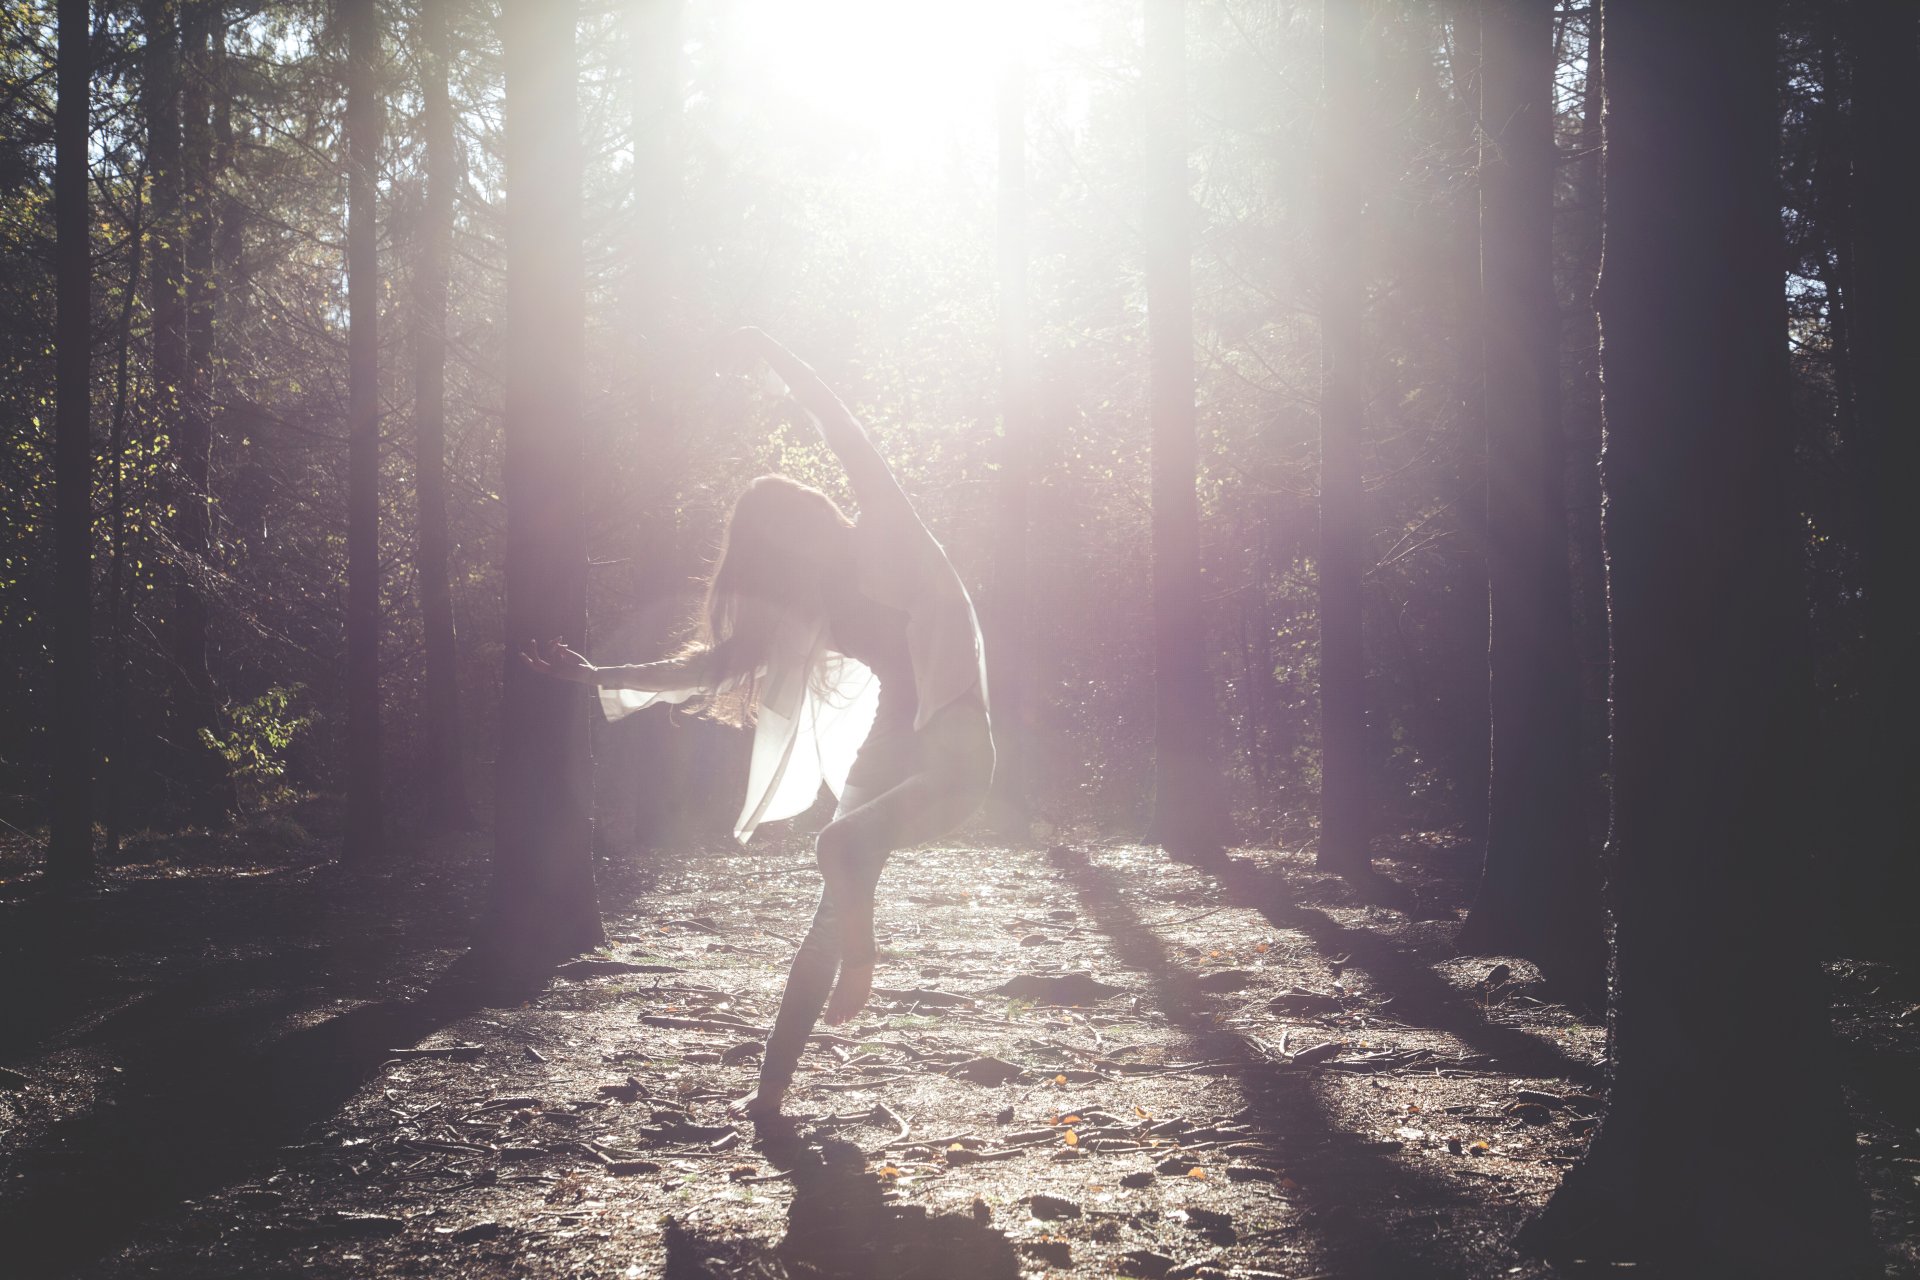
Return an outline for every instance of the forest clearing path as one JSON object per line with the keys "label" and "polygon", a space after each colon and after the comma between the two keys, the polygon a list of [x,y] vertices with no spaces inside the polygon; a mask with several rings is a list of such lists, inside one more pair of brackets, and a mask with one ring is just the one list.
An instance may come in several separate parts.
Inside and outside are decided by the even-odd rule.
{"label": "forest clearing path", "polygon": [[[1530,996],[1526,966],[1453,957],[1447,941],[1469,885],[1444,853],[1381,860],[1398,908],[1367,904],[1301,854],[1245,850],[1211,875],[1134,844],[924,848],[895,856],[882,883],[876,998],[850,1026],[813,1037],[790,1099],[794,1131],[757,1134],[724,1110],[746,1088],[817,884],[803,836],[772,833],[753,848],[696,852],[677,864],[602,873],[610,946],[513,1001],[486,1003],[450,976],[485,842],[441,851],[402,882],[366,883],[317,864],[202,877],[209,934],[193,946],[138,931],[143,895],[179,889],[149,868],[118,872],[75,945],[121,939],[91,984],[49,987],[0,1048],[27,1083],[1,1092],[0,1219],[54,1275],[722,1276],[1453,1276],[1558,1275],[1506,1243],[1583,1148],[1599,1106],[1601,1027]],[[1914,1189],[1889,1130],[1877,1190],[1883,1225],[1912,1220]],[[1889,1227],[1892,1248],[1913,1250],[1912,1230]]]}

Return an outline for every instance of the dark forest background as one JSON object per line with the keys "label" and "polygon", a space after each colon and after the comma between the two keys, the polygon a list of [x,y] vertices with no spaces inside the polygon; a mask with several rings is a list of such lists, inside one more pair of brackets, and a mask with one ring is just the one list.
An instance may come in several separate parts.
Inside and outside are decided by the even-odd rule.
{"label": "dark forest background", "polygon": [[[93,4],[87,236],[95,809],[105,840],[262,814],[291,793],[344,794],[352,760],[379,762],[383,830],[416,833],[485,812],[501,690],[506,239],[500,26],[485,3],[380,4],[368,16],[370,295],[349,300],[351,5],[207,3]],[[602,661],[657,657],[682,634],[731,497],[752,474],[779,468],[845,496],[829,458],[776,399],[716,375],[712,340],[736,323],[761,322],[816,361],[868,421],[998,629],[1023,641],[1002,719],[1022,737],[1020,780],[1036,821],[1138,831],[1152,822],[1155,701],[1150,329],[1152,121],[1169,117],[1143,73],[1138,14],[1090,6],[1055,21],[1073,39],[977,76],[979,92],[921,138],[784,96],[741,27],[765,20],[748,4],[584,5],[577,50],[585,313],[582,415],[588,636]],[[1355,288],[1357,654],[1369,839],[1437,832],[1481,840],[1488,818],[1486,435],[1479,326],[1481,173],[1493,139],[1482,112],[1477,5],[1363,4],[1350,117],[1329,122],[1317,9],[1277,2],[1197,6],[1185,29],[1190,198],[1171,231],[1191,243],[1196,647],[1201,675],[1179,694],[1216,766],[1234,840],[1301,843],[1316,836],[1322,767],[1318,555],[1322,319],[1330,288]],[[1882,275],[1863,220],[1860,166],[1887,135],[1862,81],[1854,4],[1788,3],[1777,42],[1784,327],[1820,736],[1798,785],[1837,830],[1871,808],[1873,574],[1905,575],[1897,550],[1876,553],[1878,407],[1861,375],[1860,296]],[[61,713],[56,698],[55,6],[6,10],[0,166],[6,517],[0,525],[3,816],[29,831],[46,824]],[[1577,675],[1582,824],[1592,839],[1604,830],[1606,622],[1600,543],[1599,382],[1593,291],[1600,256],[1598,97],[1586,4],[1552,11],[1552,330],[1557,337],[1567,609]],[[659,780],[718,768],[741,744],[686,719],[598,733],[598,831],[617,850],[713,819],[714,796]],[[350,618],[377,642],[377,747],[352,742]],[[367,308],[377,454],[355,453],[349,312]],[[376,583],[354,614],[348,531],[358,502]],[[1330,162],[1354,187],[1350,215],[1317,209]]]}
{"label": "dark forest background", "polygon": [[[746,757],[743,734],[680,712],[592,723],[578,691],[533,684],[511,649],[561,633],[604,663],[658,658],[682,639],[733,495],[773,469],[847,496],[836,467],[780,395],[719,366],[720,338],[748,323],[782,336],[849,399],[976,594],[991,651],[1002,777],[987,820],[1000,838],[1047,843],[1079,831],[1142,836],[1204,866],[1235,844],[1304,848],[1358,884],[1393,850],[1456,849],[1486,867],[1461,950],[1534,957],[1563,998],[1613,1014],[1616,1121],[1568,1188],[1646,1166],[1649,1139],[1709,1092],[1728,1127],[1782,1088],[1810,1101],[1767,1140],[1735,1136],[1695,1172],[1747,1171],[1728,1212],[1768,1219],[1753,1170],[1838,1159],[1832,1097],[1815,1044],[1818,955],[1912,951],[1917,543],[1904,489],[1915,468],[1911,108],[1917,11],[1896,0],[1759,3],[1329,0],[929,10],[653,0],[21,3],[0,6],[0,820],[47,845],[47,882],[80,883],[131,844],[187,829],[335,839],[348,865],[386,867],[437,833],[490,826],[496,849],[493,919],[546,959],[598,942],[588,851],[682,850],[723,834]],[[1753,1081],[1723,1089],[1690,1048],[1777,1059]],[[1615,910],[1610,994],[1600,886]]]}

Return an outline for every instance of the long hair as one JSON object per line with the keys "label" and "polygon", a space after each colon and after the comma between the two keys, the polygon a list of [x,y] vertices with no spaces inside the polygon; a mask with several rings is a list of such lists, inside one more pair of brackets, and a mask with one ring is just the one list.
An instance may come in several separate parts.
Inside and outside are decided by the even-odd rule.
{"label": "long hair", "polygon": [[728,522],[688,650],[713,654],[712,685],[717,691],[707,702],[706,714],[731,724],[749,723],[758,709],[759,674],[783,639],[808,634],[825,611],[823,568],[816,554],[821,532],[853,525],[838,505],[822,491],[776,474],[755,478],[737,500]]}

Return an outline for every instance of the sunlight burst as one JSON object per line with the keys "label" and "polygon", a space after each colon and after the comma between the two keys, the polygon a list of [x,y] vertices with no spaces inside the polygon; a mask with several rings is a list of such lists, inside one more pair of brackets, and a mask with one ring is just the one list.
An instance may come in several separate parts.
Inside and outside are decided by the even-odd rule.
{"label": "sunlight burst", "polygon": [[802,5],[783,0],[745,0],[734,12],[734,48],[744,80],[763,87],[777,110],[782,103],[800,104],[824,126],[884,148],[911,148],[990,127],[998,77],[1015,57],[1030,58],[1055,44],[1063,33],[1071,6],[1060,4],[1020,5],[1010,0],[989,0],[960,6],[880,0],[844,0]]}

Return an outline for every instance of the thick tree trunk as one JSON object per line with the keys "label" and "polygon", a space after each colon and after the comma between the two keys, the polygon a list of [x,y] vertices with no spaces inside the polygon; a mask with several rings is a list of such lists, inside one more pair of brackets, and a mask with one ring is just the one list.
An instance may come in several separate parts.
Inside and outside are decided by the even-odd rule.
{"label": "thick tree trunk", "polygon": [[581,200],[582,162],[575,100],[574,3],[555,0],[506,0],[503,11],[508,278],[504,486],[508,519],[505,573],[505,684],[501,720],[490,943],[497,958],[515,966],[540,962],[601,943],[591,861],[591,777],[586,699],[579,686],[536,676],[517,657],[532,638],[583,641],[585,624],[584,450],[581,387],[584,380],[584,279]]}
{"label": "thick tree trunk", "polygon": [[1791,485],[1772,7],[1745,0],[1609,0],[1605,8],[1607,221],[1602,297],[1607,555],[1612,616],[1614,813],[1611,852],[1616,938],[1609,1108],[1588,1154],[1555,1196],[1535,1238],[1652,1263],[1673,1275],[1853,1275],[1867,1255],[1866,1220],[1853,1169],[1854,1145],[1829,1059],[1826,1009],[1804,908],[1813,868],[1804,802],[1812,719],[1805,598]]}
{"label": "thick tree trunk", "polygon": [[1599,19],[1590,12],[1587,21],[1586,78],[1582,95],[1581,153],[1573,169],[1575,208],[1569,217],[1576,280],[1569,328],[1575,354],[1576,375],[1563,415],[1572,463],[1568,471],[1569,534],[1574,568],[1581,698],[1582,820],[1590,839],[1604,807],[1608,641],[1605,571],[1601,532],[1601,491],[1598,464],[1602,435],[1596,290],[1601,256],[1601,125],[1603,70],[1598,39]]}
{"label": "thick tree trunk", "polygon": [[1882,934],[1910,959],[1920,950],[1920,932],[1912,927],[1911,906],[1920,896],[1920,859],[1913,855],[1913,835],[1920,817],[1913,781],[1916,767],[1915,718],[1920,715],[1920,589],[1914,570],[1920,562],[1920,532],[1910,510],[1912,480],[1920,471],[1920,414],[1913,387],[1913,353],[1920,348],[1920,320],[1914,299],[1920,290],[1920,247],[1911,224],[1920,203],[1920,172],[1911,160],[1912,92],[1920,80],[1916,27],[1920,14],[1907,0],[1855,0],[1855,115],[1857,134],[1853,203],[1854,263],[1851,323],[1858,449],[1868,516],[1862,559],[1866,593],[1866,696],[1869,701],[1869,781],[1864,790],[1869,858],[1878,869],[1874,896],[1883,913]]}
{"label": "thick tree trunk", "polygon": [[447,347],[448,285],[454,211],[455,141],[448,86],[450,60],[446,0],[422,0],[420,59],[426,190],[416,273],[413,362],[417,515],[417,576],[423,620],[425,669],[424,743],[428,821],[435,830],[464,829],[472,824],[461,751],[458,656],[450,582],[447,478],[445,452],[445,370]]}
{"label": "thick tree trunk", "polygon": [[57,13],[58,31],[54,198],[56,233],[56,301],[55,528],[53,792],[50,816],[49,877],[68,882],[83,881],[93,875],[93,725],[91,499],[91,328],[90,225],[88,191],[91,58],[89,0],[61,0]]}
{"label": "thick tree trunk", "polygon": [[1458,942],[1462,951],[1512,953],[1535,959],[1561,994],[1596,1008],[1605,1002],[1605,959],[1596,865],[1582,821],[1578,700],[1559,399],[1559,325],[1553,278],[1553,0],[1487,0],[1482,10],[1481,241],[1488,516],[1486,541],[1491,598],[1489,660],[1492,735],[1489,824],[1483,880]]}
{"label": "thick tree trunk", "polygon": [[1321,280],[1321,461],[1317,573],[1320,649],[1321,800],[1318,865],[1342,873],[1368,871],[1370,833],[1365,714],[1365,655],[1363,639],[1364,503],[1361,449],[1365,426],[1365,339],[1362,327],[1362,246],[1357,233],[1365,203],[1360,181],[1359,122],[1366,109],[1361,67],[1366,25],[1371,6],[1348,0],[1323,0],[1323,91],[1327,121],[1323,127],[1320,224]]}
{"label": "thick tree trunk", "polygon": [[1205,619],[1201,600],[1191,292],[1191,218],[1184,0],[1146,0],[1144,34],[1148,103],[1146,245],[1150,360],[1151,497],[1153,562],[1151,576],[1155,665],[1155,755],[1154,838],[1176,857],[1204,859],[1218,852],[1232,835],[1218,770],[1217,714],[1205,642]]}
{"label": "thick tree trunk", "polygon": [[380,439],[378,340],[380,285],[377,251],[376,195],[382,114],[376,82],[380,37],[375,0],[343,0],[348,51],[347,96],[348,185],[347,267],[349,304],[349,354],[347,545],[347,780],[345,857],[363,863],[379,857],[382,841],[379,661],[380,612],[379,515],[379,461]]}
{"label": "thick tree trunk", "polygon": [[999,96],[998,282],[1002,433],[994,550],[995,586],[989,598],[991,690],[997,760],[990,814],[996,827],[1012,839],[1026,840],[1030,826],[1030,666],[1032,658],[1028,552],[1029,505],[1034,449],[1033,353],[1028,284],[1028,191],[1026,175],[1027,110],[1024,66],[1015,64],[1004,71]]}

